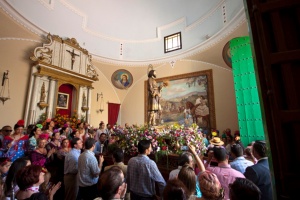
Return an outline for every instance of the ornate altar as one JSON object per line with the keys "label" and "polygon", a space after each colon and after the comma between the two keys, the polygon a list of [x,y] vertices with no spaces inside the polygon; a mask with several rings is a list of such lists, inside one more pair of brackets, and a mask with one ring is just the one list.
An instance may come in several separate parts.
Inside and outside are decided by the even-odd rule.
{"label": "ornate altar", "polygon": [[85,120],[89,121],[90,112],[89,108],[91,104],[91,97],[92,83],[98,80],[96,71],[92,63],[92,58],[86,49],[83,49],[74,38],[68,38],[64,39],[56,35],[47,34],[47,43],[45,43],[40,47],[36,47],[30,59],[34,61],[32,68],[24,119],[27,124],[36,123],[42,114],[46,114],[46,118],[51,118],[58,113],[62,115],[71,115],[76,114],[79,116],[84,116]]}

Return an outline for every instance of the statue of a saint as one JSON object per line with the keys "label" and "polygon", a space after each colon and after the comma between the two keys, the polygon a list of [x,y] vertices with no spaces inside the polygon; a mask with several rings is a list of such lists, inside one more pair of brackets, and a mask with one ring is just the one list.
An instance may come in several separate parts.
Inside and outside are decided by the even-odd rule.
{"label": "statue of a saint", "polygon": [[83,98],[82,103],[82,107],[86,107],[87,105],[87,101],[85,93],[83,93],[83,97],[81,98]]}
{"label": "statue of a saint", "polygon": [[165,85],[158,85],[156,81],[155,82],[156,75],[156,71],[152,69],[152,70],[149,71],[148,76],[148,109],[149,115],[148,120],[148,124],[154,126],[156,125],[156,123],[158,116],[160,116],[162,110],[160,102],[161,95],[161,91],[164,86]]}
{"label": "statue of a saint", "polygon": [[40,102],[45,102],[46,94],[44,81],[41,88],[41,93]]}

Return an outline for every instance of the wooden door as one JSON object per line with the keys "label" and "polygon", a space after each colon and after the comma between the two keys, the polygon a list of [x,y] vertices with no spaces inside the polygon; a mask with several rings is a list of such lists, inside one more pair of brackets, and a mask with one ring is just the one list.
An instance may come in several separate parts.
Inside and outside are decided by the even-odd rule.
{"label": "wooden door", "polygon": [[299,199],[300,183],[299,185],[300,175],[299,164],[300,156],[300,0],[244,0],[246,9],[251,29],[250,37],[252,38],[256,61],[256,72],[260,86],[260,96],[264,106],[263,110],[267,134],[271,151],[271,169],[275,192],[278,199]]}

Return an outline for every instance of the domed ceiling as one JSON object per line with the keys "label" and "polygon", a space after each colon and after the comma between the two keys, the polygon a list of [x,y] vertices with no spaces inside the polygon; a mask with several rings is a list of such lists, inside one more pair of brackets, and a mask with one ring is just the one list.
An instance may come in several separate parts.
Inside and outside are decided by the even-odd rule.
{"label": "domed ceiling", "polygon": [[[13,17],[27,28],[39,35],[44,35],[49,33],[63,37],[75,38],[80,45],[91,53],[94,57],[103,61],[129,63],[139,63],[157,61],[168,61],[192,55],[204,48],[206,48],[232,32],[235,29],[245,20],[243,1],[239,0],[145,0],[31,0],[23,1],[17,0],[1,0],[0,5],[5,11],[10,13]],[[174,52],[164,53],[164,37],[181,31],[182,37],[182,49]]]}

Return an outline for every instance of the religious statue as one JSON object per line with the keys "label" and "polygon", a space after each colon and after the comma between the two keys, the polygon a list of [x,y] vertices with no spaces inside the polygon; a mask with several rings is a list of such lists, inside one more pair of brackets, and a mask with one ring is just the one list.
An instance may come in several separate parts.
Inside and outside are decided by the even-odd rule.
{"label": "religious statue", "polygon": [[160,103],[161,93],[163,87],[167,86],[168,85],[164,82],[163,84],[158,85],[156,81],[155,82],[156,76],[156,72],[157,71],[153,70],[152,64],[148,66],[152,68],[151,69],[150,71],[148,67],[148,109],[149,115],[148,120],[148,124],[154,126],[156,125],[156,121],[159,120],[160,117],[162,112],[162,108]]}
{"label": "religious statue", "polygon": [[86,107],[87,105],[87,101],[85,93],[83,93],[82,100],[82,107]]}
{"label": "religious statue", "polygon": [[41,93],[40,102],[45,102],[46,94],[44,81],[41,88]]}

